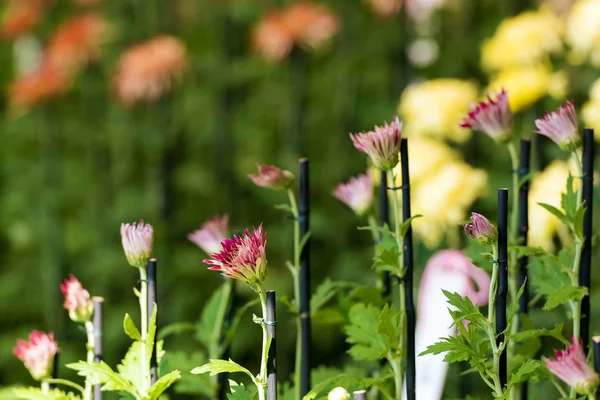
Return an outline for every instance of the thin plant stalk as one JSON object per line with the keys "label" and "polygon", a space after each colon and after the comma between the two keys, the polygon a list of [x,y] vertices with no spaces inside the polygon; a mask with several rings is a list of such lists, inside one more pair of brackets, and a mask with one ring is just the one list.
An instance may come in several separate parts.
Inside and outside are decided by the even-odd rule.
{"label": "thin plant stalk", "polygon": [[49,395],[50,389],[50,384],[49,380],[46,379],[41,382],[41,388],[42,394],[47,395]]}
{"label": "thin plant stalk", "polygon": [[145,392],[148,389],[150,380],[149,361],[146,344],[148,332],[148,309],[147,286],[147,273],[145,267],[139,267],[141,289],[139,295],[139,299],[141,315],[141,339],[142,343],[141,350],[141,362],[143,373],[142,387]]}
{"label": "thin plant stalk", "polygon": [[262,320],[260,324],[263,331],[260,371],[258,377],[254,381],[258,391],[258,396],[259,400],[265,400],[265,391],[267,380],[267,364],[268,356],[267,351],[268,335],[265,322],[267,319],[267,306],[265,293],[261,285],[257,285],[256,289],[255,289],[259,296],[261,305],[262,315]]}
{"label": "thin plant stalk", "polygon": [[[571,277],[571,283],[576,288],[579,284],[579,269],[581,261],[581,257],[583,248],[583,241],[575,235],[575,239],[574,256]],[[577,341],[580,339],[581,301],[570,301],[573,318],[573,335]],[[580,181],[577,190],[577,198],[576,209],[579,209],[582,203],[583,193],[583,186],[582,182],[583,172],[581,160],[576,151],[573,154]]]}
{"label": "thin plant stalk", "polygon": [[379,240],[378,229],[379,231],[378,226],[375,218],[373,214],[369,214],[368,218],[368,222],[372,235],[374,245],[376,246]]}
{"label": "thin plant stalk", "polygon": [[85,389],[79,385],[75,383],[68,380],[63,379],[51,378],[53,379],[49,379],[46,381],[50,384],[63,385],[71,388],[76,390],[80,392],[83,397],[85,394]]}
{"label": "thin plant stalk", "polygon": [[488,306],[488,320],[489,324],[487,333],[489,338],[493,357],[493,373],[492,377],[494,385],[494,388],[497,394],[502,394],[503,392],[499,374],[500,366],[500,360],[497,342],[496,341],[496,310],[495,305],[496,297],[496,293],[498,285],[498,247],[496,243],[492,247],[493,261],[493,267],[489,291]]}
{"label": "thin plant stalk", "polygon": [[[85,322],[85,327],[87,339],[87,350],[86,361],[89,363],[94,363],[95,349],[95,343],[94,326],[91,321]],[[84,400],[93,400],[93,386],[90,377],[86,377],[85,383]]]}
{"label": "thin plant stalk", "polygon": [[[518,217],[519,211],[518,207],[519,201],[519,158],[515,144],[511,141],[507,146],[511,160],[512,174],[512,207],[510,216],[509,235],[509,244],[513,244],[517,241],[518,235]],[[519,290],[518,284],[517,261],[517,249],[510,250],[509,266],[509,288],[511,300],[515,301]],[[517,333],[519,329],[519,314],[514,314],[511,327],[511,334]],[[508,346],[509,354],[514,355],[515,351],[515,344],[511,340]],[[513,394],[517,392],[514,390]]]}

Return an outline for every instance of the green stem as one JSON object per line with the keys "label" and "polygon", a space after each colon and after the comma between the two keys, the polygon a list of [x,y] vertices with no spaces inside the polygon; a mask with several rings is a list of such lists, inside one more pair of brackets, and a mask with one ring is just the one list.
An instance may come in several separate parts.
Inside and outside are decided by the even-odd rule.
{"label": "green stem", "polygon": [[41,382],[41,390],[44,395],[49,395],[50,388],[48,379],[46,379]]}
{"label": "green stem", "polygon": [[267,315],[266,299],[264,291],[260,284],[256,286],[256,290],[259,296],[261,304],[263,322],[261,323],[261,327],[263,331],[262,345],[261,360],[260,372],[255,383],[257,387],[258,391],[259,400],[265,400],[265,391],[267,379],[267,373],[266,371],[268,358],[267,349],[267,345],[268,341],[267,332],[265,321],[266,321]]}
{"label": "green stem", "polygon": [[[87,357],[86,361],[90,364],[94,362],[94,355],[95,343],[94,328],[93,323],[90,321],[85,322],[85,326],[87,338]],[[92,387],[91,377],[86,377],[85,382],[85,390],[83,394],[84,400],[93,400],[93,396],[92,392],[93,386]]]}
{"label": "green stem", "polygon": [[489,291],[488,314],[488,339],[489,337],[493,358],[493,372],[492,376],[497,396],[502,396],[503,391],[499,375],[500,361],[500,356],[496,342],[495,300],[495,294],[497,289],[498,279],[498,265],[497,261],[498,257],[498,248],[497,244],[492,245],[493,263],[493,269]]}
{"label": "green stem", "polygon": [[375,244],[379,241],[379,235],[378,233],[379,227],[377,223],[373,214],[369,214],[368,219],[368,223],[371,230],[374,245]]}
{"label": "green stem", "polygon": [[54,379],[48,379],[45,381],[49,384],[57,384],[67,386],[72,388],[78,391],[83,395],[85,396],[85,389],[79,385],[73,382],[63,379],[56,379],[52,378]]}
{"label": "green stem", "polygon": [[[579,269],[583,247],[582,238],[577,237],[572,227],[575,238],[575,250],[571,278],[571,282],[574,287],[579,287]],[[573,335],[577,341],[580,337],[581,301],[573,301]],[[573,157],[575,158],[577,170],[580,180],[577,190],[577,200],[576,211],[582,204],[583,173],[581,161],[576,151],[573,151]]]}
{"label": "green stem", "polygon": [[[510,221],[510,231],[509,244],[513,244],[517,242],[518,231],[519,177],[518,172],[519,164],[518,155],[514,143],[511,141],[508,145],[508,150],[511,158],[512,174],[512,203]],[[512,301],[516,301],[518,290],[517,253],[517,249],[512,249],[509,255],[509,288]],[[519,325],[519,315],[515,312],[511,327],[511,334],[517,333]],[[514,354],[515,350],[514,342],[510,340],[509,347],[510,356]]]}
{"label": "green stem", "polygon": [[296,319],[296,346],[295,369],[295,385],[296,399],[301,400],[301,395],[300,389],[301,349],[302,344],[301,337],[301,327],[299,315],[300,299],[300,284],[299,280],[300,260],[300,232],[299,213],[295,196],[293,190],[289,189],[287,191],[291,210],[294,220],[294,253],[292,274],[294,289],[294,302],[298,310],[298,316]]}
{"label": "green stem", "polygon": [[145,393],[150,386],[150,379],[149,360],[147,352],[147,346],[146,346],[148,331],[148,310],[147,287],[147,272],[145,267],[139,267],[141,288],[140,293],[139,300],[141,315],[141,340],[142,344],[141,349],[141,355],[140,359],[143,374],[142,387]]}
{"label": "green stem", "polygon": [[390,354],[389,353],[387,359],[391,366],[394,373],[394,377],[395,395],[394,400],[402,400],[403,377],[401,364],[401,360],[397,358]]}
{"label": "green stem", "polygon": [[[402,355],[405,350],[404,347],[405,346],[404,341],[406,329],[406,319],[405,286],[405,282],[402,280],[400,284],[399,297],[400,295],[400,324],[399,329],[400,333],[399,338],[399,347],[401,352],[398,361],[398,368],[394,368],[396,389],[396,398],[401,400],[402,394],[403,371],[402,364]],[[405,274],[404,255],[404,238],[401,234],[401,226],[400,207],[397,195],[394,191],[391,196],[393,200],[395,236],[399,255],[398,262],[399,268],[398,275],[401,279]],[[392,182],[396,183],[396,175],[392,169]]]}
{"label": "green stem", "polygon": [[569,397],[566,392],[563,388],[556,380],[552,378],[551,381],[554,386],[560,394],[562,398],[567,398]]}

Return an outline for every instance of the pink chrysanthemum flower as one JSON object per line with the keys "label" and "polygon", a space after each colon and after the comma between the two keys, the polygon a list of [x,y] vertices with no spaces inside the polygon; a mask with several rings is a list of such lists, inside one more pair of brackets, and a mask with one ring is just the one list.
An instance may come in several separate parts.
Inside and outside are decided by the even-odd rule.
{"label": "pink chrysanthemum flower", "polygon": [[64,308],[68,310],[71,319],[76,322],[86,322],[90,320],[92,316],[94,308],[89,292],[83,288],[81,284],[74,275],[71,274],[69,279],[65,280],[63,284],[59,285],[64,297]]}
{"label": "pink chrysanthemum flower", "polygon": [[464,229],[468,236],[475,240],[484,245],[491,245],[497,242],[498,238],[498,232],[495,226],[484,216],[480,214],[473,212],[472,215],[472,222],[464,225]]}
{"label": "pink chrysanthemum flower", "polygon": [[51,377],[53,369],[53,361],[58,349],[58,345],[54,338],[52,333],[47,334],[33,330],[29,337],[29,341],[18,340],[16,346],[13,350],[14,355],[22,361],[34,379],[40,380]]}
{"label": "pink chrysanthemum flower", "polygon": [[247,229],[241,237],[234,235],[233,239],[226,239],[221,244],[222,250],[211,255],[212,259],[208,259],[204,260],[205,263],[211,265],[210,270],[221,271],[224,276],[231,278],[240,280],[245,282],[253,288],[262,283],[266,276],[267,272],[266,248],[267,236],[263,233],[262,225],[251,233]]}
{"label": "pink chrysanthemum flower", "polygon": [[577,119],[573,100],[563,103],[556,111],[550,113],[546,112],[543,118],[540,118],[535,121],[535,124],[538,129],[536,132],[549,138],[559,145],[564,151],[574,151],[582,145],[582,141],[578,129]]}
{"label": "pink chrysanthemum flower", "polygon": [[499,93],[494,92],[497,99],[494,101],[489,93],[487,97],[488,101],[482,101],[477,105],[471,104],[472,111],[463,120],[459,126],[483,132],[498,142],[505,143],[510,141],[512,137],[512,113],[509,106],[508,93],[504,89]]}
{"label": "pink chrysanthemum flower", "polygon": [[355,147],[360,151],[368,154],[372,161],[375,168],[382,170],[391,170],[396,166],[399,160],[398,155],[400,147],[402,128],[402,124],[397,117],[388,125],[387,123],[382,127],[375,126],[374,131],[351,134],[349,135]]}
{"label": "pink chrysanthemum flower", "polygon": [[227,238],[228,234],[228,226],[229,218],[227,214],[222,216],[218,216],[207,221],[197,230],[189,234],[188,239],[194,243],[209,255],[218,252],[221,248],[221,242]]}
{"label": "pink chrysanthemum flower", "polygon": [[349,206],[358,216],[362,216],[370,209],[373,199],[373,183],[370,174],[361,174],[356,177],[352,177],[348,182],[339,184],[333,191],[333,195],[345,204]]}
{"label": "pink chrysanthemum flower", "polygon": [[272,189],[280,191],[285,190],[291,187],[295,180],[295,176],[289,171],[280,169],[274,166],[264,165],[257,163],[258,175],[248,174],[248,177],[258,186]]}
{"label": "pink chrysanthemum flower", "polygon": [[555,350],[555,358],[551,359],[543,358],[547,368],[555,375],[580,394],[590,395],[595,394],[600,384],[600,377],[591,368],[588,364],[582,348],[582,343],[573,337],[572,340],[572,345],[567,347],[564,351],[559,350]]}
{"label": "pink chrysanthemum flower", "polygon": [[151,256],[153,241],[153,229],[151,225],[145,224],[143,220],[138,223],[123,223],[121,226],[121,230],[122,242],[126,257],[130,265],[134,267],[145,267]]}

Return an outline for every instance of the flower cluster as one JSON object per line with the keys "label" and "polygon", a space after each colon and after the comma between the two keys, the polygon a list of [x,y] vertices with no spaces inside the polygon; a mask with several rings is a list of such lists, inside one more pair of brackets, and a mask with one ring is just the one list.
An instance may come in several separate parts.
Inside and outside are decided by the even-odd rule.
{"label": "flower cluster", "polygon": [[188,235],[188,239],[194,243],[209,255],[218,252],[221,248],[221,243],[228,237],[228,228],[229,218],[227,214],[215,217],[207,221],[197,230]]}
{"label": "flower cluster", "polygon": [[52,375],[54,358],[58,350],[58,345],[52,333],[47,334],[33,330],[29,337],[29,341],[18,340],[13,352],[18,359],[22,361],[34,379],[41,380],[48,378]]}
{"label": "flower cluster", "polygon": [[402,130],[402,124],[397,117],[390,124],[386,123],[382,127],[376,126],[373,131],[351,134],[350,137],[355,147],[360,151],[368,154],[375,168],[382,170],[391,170],[397,165],[399,160],[398,155],[400,147]]}
{"label": "flower cluster", "polygon": [[339,184],[333,191],[333,195],[345,204],[349,206],[358,216],[363,216],[371,207],[373,200],[373,184],[371,176],[368,174],[361,174],[356,177],[352,177],[348,182]]}
{"label": "flower cluster", "polygon": [[75,276],[70,275],[70,278],[64,281],[65,282],[59,286],[64,296],[64,307],[69,313],[70,318],[75,322],[86,322],[91,319],[94,309],[93,303],[87,290],[85,290]]}
{"label": "flower cluster", "polygon": [[222,275],[231,278],[241,280],[254,288],[261,283],[266,278],[267,270],[266,250],[267,236],[263,231],[262,226],[250,233],[247,229],[241,237],[236,235],[231,239],[226,239],[221,243],[222,249],[218,252],[211,255],[212,259],[208,259],[204,260],[205,263],[211,265],[210,270],[221,271]]}
{"label": "flower cluster", "polygon": [[143,220],[138,223],[123,223],[121,226],[121,231],[122,243],[126,257],[130,265],[134,267],[145,267],[151,256],[153,241],[153,229],[151,225],[145,224]]}

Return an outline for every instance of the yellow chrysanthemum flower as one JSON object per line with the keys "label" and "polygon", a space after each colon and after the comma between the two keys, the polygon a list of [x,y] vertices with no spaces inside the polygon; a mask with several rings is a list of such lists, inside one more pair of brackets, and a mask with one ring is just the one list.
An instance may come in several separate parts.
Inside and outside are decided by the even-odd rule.
{"label": "yellow chrysanthemum flower", "polygon": [[469,139],[471,135],[470,130],[459,128],[459,123],[469,110],[469,103],[476,101],[478,96],[477,86],[473,82],[456,79],[437,79],[409,85],[404,92],[400,100],[398,111],[405,125],[403,134],[408,137],[425,136],[448,139],[455,142],[463,142]]}
{"label": "yellow chrysanthemum flower", "polygon": [[[472,168],[462,160],[459,154],[444,143],[430,138],[415,137],[409,140],[412,205],[413,215],[419,214],[424,215],[413,222],[413,229],[417,237],[429,248],[435,248],[446,238],[452,235],[457,235],[459,224],[467,219],[469,208],[476,198],[484,193],[487,185],[487,175],[484,171]],[[394,171],[396,178],[396,186],[401,184],[401,168],[399,164]],[[378,178],[380,173],[375,173],[374,178]],[[398,196],[402,197],[399,191]]]}
{"label": "yellow chrysanthemum flower", "polygon": [[562,49],[561,35],[563,31],[563,25],[560,19],[550,11],[544,9],[536,11],[528,11],[511,18],[505,19],[498,27],[493,37],[484,42],[482,48],[482,65],[485,70],[492,71],[539,63],[548,59],[548,55],[559,53]]}
{"label": "yellow chrysanthemum flower", "polygon": [[580,64],[589,58],[595,66],[600,66],[600,24],[598,24],[598,16],[600,13],[600,0],[579,0],[573,6],[567,20],[566,29],[566,41],[572,48],[572,52],[568,60],[574,64]]}
{"label": "yellow chrysanthemum flower", "polygon": [[[534,177],[531,183],[529,199],[529,217],[530,223],[528,236],[529,246],[539,246],[549,251],[554,251],[553,237],[558,233],[562,237],[568,237],[568,229],[560,220],[537,203],[545,203],[561,209],[561,196],[565,189],[567,180],[570,170],[566,162],[557,160],[553,162],[542,172]],[[577,178],[574,181],[574,187],[577,187]]]}
{"label": "yellow chrysanthemum flower", "polygon": [[503,87],[509,93],[509,103],[512,111],[516,113],[532,105],[547,94],[552,80],[552,73],[550,69],[543,65],[528,66],[528,67],[508,69],[501,72],[494,77],[488,88],[488,91],[494,90],[499,92]]}

